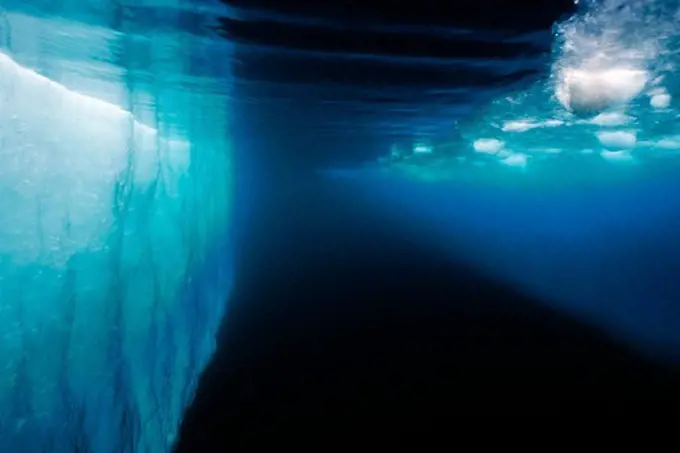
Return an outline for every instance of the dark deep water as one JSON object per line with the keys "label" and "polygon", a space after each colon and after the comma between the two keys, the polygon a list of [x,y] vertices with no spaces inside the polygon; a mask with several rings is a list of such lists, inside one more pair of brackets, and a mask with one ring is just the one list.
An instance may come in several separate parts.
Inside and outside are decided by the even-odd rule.
{"label": "dark deep water", "polygon": [[[391,143],[425,133],[437,140],[456,140],[455,123],[503,92],[521,88],[544,74],[550,59],[550,26],[574,8],[571,2],[517,2],[486,1],[436,7],[434,2],[381,7],[369,2],[236,2],[226,3],[248,9],[247,21],[223,20],[223,33],[241,46],[236,53],[236,120],[232,125],[238,157],[239,225],[236,284],[215,357],[201,380],[195,401],[185,415],[177,451],[215,451],[279,439],[277,445],[305,442],[396,445],[403,437],[425,432],[432,440],[449,437],[438,424],[452,416],[605,415],[669,414],[677,409],[679,376],[668,356],[676,356],[673,330],[680,290],[671,282],[679,264],[674,229],[678,206],[672,201],[658,202],[666,227],[613,228],[607,222],[618,219],[631,226],[639,216],[632,211],[625,213],[626,200],[648,200],[653,190],[668,193],[663,183],[619,191],[586,187],[554,195],[564,201],[560,209],[513,198],[513,190],[499,191],[509,207],[474,206],[472,189],[393,184],[322,176],[318,167],[352,167],[385,154]],[[526,226],[528,218],[554,217],[550,232],[530,231],[512,236],[507,230]],[[618,252],[605,251],[597,235],[569,242],[580,228],[620,240]],[[515,279],[511,271],[532,261],[533,276]],[[627,300],[616,281],[638,281]],[[471,35],[445,37],[441,30],[472,29]],[[649,343],[660,330],[665,348]],[[518,44],[511,37],[530,35],[530,43]],[[629,331],[616,328],[634,324],[640,341]],[[588,223],[574,220],[577,215],[590,215]],[[619,200],[613,209],[603,198]],[[506,227],[486,228],[491,220]],[[484,232],[493,233],[486,246]],[[662,230],[663,239],[651,238]]]}

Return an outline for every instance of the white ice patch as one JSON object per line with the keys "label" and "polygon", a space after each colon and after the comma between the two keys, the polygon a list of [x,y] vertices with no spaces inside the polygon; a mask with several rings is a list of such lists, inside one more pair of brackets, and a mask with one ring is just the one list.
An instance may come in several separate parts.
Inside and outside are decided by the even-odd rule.
{"label": "white ice patch", "polygon": [[620,112],[603,112],[591,119],[588,123],[600,126],[620,126],[626,124],[632,120],[632,117]]}
{"label": "white ice patch", "polygon": [[670,94],[661,92],[663,93],[653,94],[650,98],[650,105],[656,109],[665,109],[669,107],[671,102],[671,98]]}
{"label": "white ice patch", "polygon": [[674,137],[667,137],[660,139],[656,141],[650,142],[650,145],[656,148],[667,150],[675,150],[680,149],[680,136]]}
{"label": "white ice patch", "polygon": [[542,128],[543,127],[550,127],[550,128],[564,125],[565,123],[564,121],[555,119],[550,119],[552,120],[547,120],[541,123]]}
{"label": "white ice patch", "polygon": [[479,153],[493,154],[497,154],[504,146],[504,142],[500,140],[496,139],[491,139],[485,138],[483,139],[478,139],[474,141],[473,146],[474,150]]}
{"label": "white ice patch", "polygon": [[622,162],[620,163],[628,162],[632,162],[633,158],[629,151],[626,150],[612,151],[603,150],[600,154],[604,159],[615,162]]}
{"label": "white ice patch", "polygon": [[124,180],[128,188],[139,188],[159,180],[166,184],[166,190],[172,190],[178,172],[186,171],[189,164],[189,146],[180,140],[170,141],[159,138],[156,130],[140,123],[128,112],[114,105],[95,98],[77,93],[33,71],[19,65],[7,55],[0,53],[0,97],[3,101],[0,115],[0,212],[3,216],[0,226],[0,255],[9,255],[17,262],[39,262],[62,263],[78,250],[102,247],[112,225],[116,184]]}
{"label": "white ice patch", "polygon": [[502,131],[507,132],[525,132],[533,129],[547,127],[555,127],[563,125],[565,123],[563,121],[554,119],[550,120],[542,121],[537,121],[526,119],[521,120],[514,120],[505,122],[502,127]]}
{"label": "white ice patch", "polygon": [[509,166],[524,168],[527,165],[528,157],[526,154],[518,153],[512,153],[508,156],[501,160],[502,163]]}
{"label": "white ice patch", "polygon": [[643,91],[649,80],[649,76],[646,71],[626,68],[598,69],[580,69],[566,68],[561,71],[556,92],[557,99],[564,107],[579,114],[586,114],[605,110],[614,106],[626,104],[635,98]]}
{"label": "white ice patch", "polygon": [[636,133],[629,131],[601,131],[595,134],[602,145],[609,150],[617,150],[631,148],[635,146],[637,140]]}
{"label": "white ice patch", "polygon": [[502,127],[502,131],[507,132],[524,132],[538,127],[536,124],[529,120],[516,120],[514,121],[507,121]]}

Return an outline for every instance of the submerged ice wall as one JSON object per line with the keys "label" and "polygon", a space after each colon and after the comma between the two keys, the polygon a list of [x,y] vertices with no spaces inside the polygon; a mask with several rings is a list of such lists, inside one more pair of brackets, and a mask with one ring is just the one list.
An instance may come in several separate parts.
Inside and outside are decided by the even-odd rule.
{"label": "submerged ice wall", "polygon": [[[168,33],[151,37],[137,36],[62,18],[33,16],[0,8],[2,35],[0,61],[0,451],[17,453],[60,452],[168,452],[200,374],[212,352],[231,282],[228,240],[232,182],[226,95],[187,74],[192,60],[202,56],[194,41],[190,50],[186,35]],[[117,65],[106,60],[109,55],[119,55]],[[127,67],[119,65],[123,56],[133,62]],[[136,58],[144,50],[144,65]]]}

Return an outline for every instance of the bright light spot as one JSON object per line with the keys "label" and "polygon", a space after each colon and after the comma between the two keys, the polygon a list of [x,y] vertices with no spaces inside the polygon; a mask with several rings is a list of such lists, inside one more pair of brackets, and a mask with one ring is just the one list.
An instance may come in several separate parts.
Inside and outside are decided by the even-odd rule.
{"label": "bright light spot", "polygon": [[414,145],[413,152],[415,154],[431,154],[433,151],[432,147],[421,143]]}
{"label": "bright light spot", "polygon": [[625,131],[601,131],[596,134],[598,139],[603,146],[608,149],[613,150],[627,148],[631,148],[635,146],[637,140],[635,132]]}

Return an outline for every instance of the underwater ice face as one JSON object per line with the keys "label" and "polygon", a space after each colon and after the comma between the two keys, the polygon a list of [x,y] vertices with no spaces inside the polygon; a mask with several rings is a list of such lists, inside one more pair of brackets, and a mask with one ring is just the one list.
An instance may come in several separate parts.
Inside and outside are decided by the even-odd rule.
{"label": "underwater ice face", "polygon": [[[211,86],[182,86],[185,80],[197,81],[182,72],[188,58],[202,51],[183,34],[168,34],[148,39],[108,31],[79,22],[33,17],[6,11],[2,30],[11,37],[0,51],[0,307],[0,357],[4,358],[0,381],[0,446],[15,453],[72,452],[170,451],[183,411],[191,398],[200,373],[214,349],[216,333],[232,283],[228,243],[232,197],[231,152],[227,134],[227,99]],[[157,80],[155,84],[131,87],[132,71],[99,71],[113,66],[95,60],[66,58],[93,45],[101,57],[117,53],[134,39],[134,48],[162,61],[141,78]],[[72,45],[41,52],[58,42]],[[111,101],[127,101],[130,111]]]}
{"label": "underwater ice face", "polygon": [[[185,140],[170,140],[160,137],[156,129],[141,124],[128,112],[112,104],[73,91],[17,64],[8,55],[0,54],[0,95],[3,101],[0,116],[0,131],[2,139],[0,177],[0,210],[5,216],[0,228],[0,254],[11,257],[15,264],[38,264],[62,266],[78,251],[102,250],[115,218],[111,206],[120,177],[130,170],[130,184],[142,191],[157,180],[159,169],[163,167],[165,189],[174,192],[180,175],[186,174],[190,164],[190,146]],[[63,236],[64,225],[68,225],[69,236],[67,241]],[[134,153],[130,153],[129,144],[134,144]]]}

